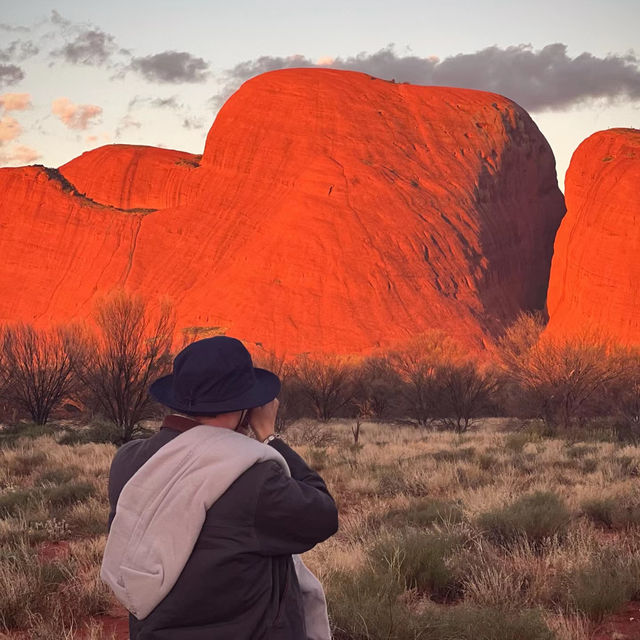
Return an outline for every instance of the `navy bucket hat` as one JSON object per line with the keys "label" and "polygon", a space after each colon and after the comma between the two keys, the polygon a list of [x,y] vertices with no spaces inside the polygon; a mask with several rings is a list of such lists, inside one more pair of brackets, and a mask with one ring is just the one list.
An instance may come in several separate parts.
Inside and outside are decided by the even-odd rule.
{"label": "navy bucket hat", "polygon": [[181,351],[174,359],[172,374],[160,378],[151,384],[149,392],[154,399],[176,411],[189,415],[208,416],[262,406],[275,398],[280,390],[280,380],[274,373],[253,366],[250,354],[239,339],[223,336],[218,336],[194,342]]}

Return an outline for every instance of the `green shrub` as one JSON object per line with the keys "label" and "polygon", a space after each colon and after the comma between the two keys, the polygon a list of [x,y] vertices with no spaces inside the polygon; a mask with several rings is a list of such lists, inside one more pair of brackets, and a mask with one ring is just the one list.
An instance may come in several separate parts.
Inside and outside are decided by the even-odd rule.
{"label": "green shrub", "polygon": [[639,567],[631,563],[626,563],[609,551],[594,559],[587,565],[577,569],[565,576],[560,582],[558,598],[568,609],[579,612],[596,621],[600,621],[606,614],[614,612],[635,595],[640,585]]}
{"label": "green shrub", "polygon": [[596,524],[602,526],[619,529],[636,526],[640,525],[640,504],[624,504],[620,498],[610,498],[597,498],[589,500],[583,502],[581,506],[584,515]]}
{"label": "green shrub", "polygon": [[383,518],[391,523],[399,526],[408,525],[425,528],[435,524],[451,523],[456,524],[461,522],[465,519],[463,511],[460,505],[456,502],[443,500],[433,498],[412,499],[407,509],[392,510]]}
{"label": "green shrub", "polygon": [[7,629],[24,627],[28,624],[31,615],[46,612],[50,604],[51,597],[70,574],[69,568],[63,563],[56,561],[43,563],[35,550],[25,546],[20,546],[1,550],[0,555],[0,620]]}
{"label": "green shrub", "polygon": [[491,471],[496,470],[502,465],[497,456],[487,452],[485,452],[478,455],[477,459],[477,463],[480,468],[484,471]]}
{"label": "green shrub", "polygon": [[532,542],[539,543],[544,539],[554,535],[563,533],[570,519],[570,513],[564,501],[553,493],[540,491],[522,497],[511,504],[502,508],[480,514],[478,524],[490,538],[502,542],[512,540],[520,536],[525,536]]}
{"label": "green shrub", "polygon": [[603,525],[609,527],[613,526],[617,509],[617,505],[614,499],[610,498],[597,498],[590,500],[584,501],[581,506],[583,512],[590,520],[599,525]]}
{"label": "green shrub", "polygon": [[532,441],[531,436],[528,432],[519,431],[508,435],[507,436],[504,441],[504,446],[506,450],[515,453],[521,453],[527,444]]}
{"label": "green shrub", "polygon": [[37,468],[45,464],[47,460],[46,454],[43,451],[33,450],[31,451],[17,454],[9,463],[9,471],[16,476],[23,477],[31,475]]}
{"label": "green shrub", "polygon": [[422,640],[554,640],[555,636],[546,625],[540,612],[536,610],[506,610],[491,608],[478,608],[464,605],[454,607],[438,608],[428,608],[421,616],[417,626],[419,631],[418,637]]}
{"label": "green shrub", "polygon": [[579,459],[583,458],[588,455],[596,453],[598,448],[594,445],[578,444],[573,444],[566,449],[566,454],[567,458],[572,459]]}
{"label": "green shrub", "polygon": [[39,486],[53,485],[59,485],[67,483],[77,478],[80,473],[80,468],[73,466],[64,467],[48,470],[38,475],[36,481]]}
{"label": "green shrub", "polygon": [[43,494],[46,501],[52,508],[68,506],[78,502],[82,502],[96,493],[95,486],[83,481],[74,481],[60,485],[47,487],[43,488]]}
{"label": "green shrub", "polygon": [[40,490],[19,489],[0,494],[0,518],[4,518],[18,515],[20,512],[24,512],[40,498],[42,494]]}
{"label": "green shrub", "polygon": [[313,447],[309,449],[307,458],[307,462],[311,468],[317,471],[322,471],[326,466],[329,458],[326,448],[319,448]]}
{"label": "green shrub", "polygon": [[472,460],[475,454],[475,449],[472,447],[464,447],[466,448],[452,449],[447,449],[436,451],[432,455],[435,460],[439,462],[455,462],[468,461]]}
{"label": "green shrub", "polygon": [[347,574],[341,573],[330,574],[325,581],[326,598],[333,625],[333,640],[407,640],[414,637],[412,630],[412,617],[407,607],[401,598],[402,586],[386,572],[380,572],[369,569]]}
{"label": "green shrub", "polygon": [[381,573],[388,572],[408,589],[413,589],[437,599],[449,599],[459,594],[460,582],[453,569],[448,566],[446,561],[463,543],[461,537],[441,535],[429,532],[407,530],[384,538],[377,543],[370,553],[374,565]]}

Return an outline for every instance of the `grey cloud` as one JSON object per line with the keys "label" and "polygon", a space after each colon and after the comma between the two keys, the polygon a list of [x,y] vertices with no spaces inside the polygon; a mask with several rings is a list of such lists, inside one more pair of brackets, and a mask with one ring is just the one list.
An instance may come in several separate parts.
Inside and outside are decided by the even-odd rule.
{"label": "grey cloud", "polygon": [[194,130],[201,129],[205,126],[203,121],[198,118],[189,117],[185,117],[182,125],[184,129],[190,130]]}
{"label": "grey cloud", "polygon": [[76,33],[71,41],[66,43],[60,48],[53,51],[51,56],[61,58],[70,63],[75,64],[92,65],[99,66],[103,65],[109,60],[110,56],[118,50],[114,37],[97,28],[87,28]]}
{"label": "grey cloud", "polygon": [[139,105],[149,105],[153,107],[177,110],[184,106],[178,102],[178,97],[174,95],[166,98],[159,97],[151,98],[153,97],[136,96],[129,101],[128,108],[131,109]]}
{"label": "grey cloud", "polygon": [[470,55],[460,55],[445,59],[434,68],[433,83],[489,90],[506,95],[530,110],[560,109],[591,99],[603,98],[614,99],[621,98],[640,99],[640,60],[632,55],[623,56],[609,55],[601,59],[586,52],[574,58],[568,57],[566,44],[554,43],[536,52],[527,44],[505,48],[491,47]]}
{"label": "grey cloud", "polygon": [[13,40],[8,46],[3,49],[0,49],[0,60],[6,62],[12,61],[15,62],[21,62],[38,54],[40,49],[31,41],[27,41]]}
{"label": "grey cloud", "polygon": [[300,55],[295,55],[287,57],[279,57],[263,56],[257,59],[242,62],[223,73],[222,80],[224,84],[220,92],[214,95],[210,100],[210,104],[215,108],[220,107],[229,96],[245,81],[260,74],[280,69],[290,68],[311,67],[316,66],[313,61]]}
{"label": "grey cloud", "polygon": [[0,64],[0,87],[11,85],[21,81],[25,76],[24,71],[18,66],[11,64],[8,65]]}
{"label": "grey cloud", "polygon": [[209,65],[201,58],[196,57],[186,52],[167,51],[144,57],[135,57],[131,60],[130,68],[139,73],[146,79],[153,82],[168,83],[196,83],[205,81],[209,74]]}
{"label": "grey cloud", "polygon": [[7,32],[20,33],[26,33],[30,31],[30,29],[26,27],[22,26],[12,25],[5,23],[0,23],[0,29]]}
{"label": "grey cloud", "polygon": [[493,46],[471,54],[461,54],[440,60],[434,57],[422,58],[413,55],[399,56],[391,45],[373,54],[362,53],[348,58],[337,58],[329,64],[317,65],[310,59],[299,56],[286,58],[264,57],[238,64],[224,73],[222,90],[210,100],[217,107],[244,81],[260,73],[281,68],[318,66],[359,71],[385,79],[422,85],[454,86],[495,92],[511,98],[527,109],[534,111],[562,109],[594,98],[640,100],[640,59],[633,54],[598,57],[586,52],[574,58],[568,57],[566,44],[555,43],[538,50],[524,44],[503,48]]}
{"label": "grey cloud", "polygon": [[72,26],[73,23],[69,20],[63,17],[57,10],[53,9],[51,12],[50,20],[53,24],[66,27]]}

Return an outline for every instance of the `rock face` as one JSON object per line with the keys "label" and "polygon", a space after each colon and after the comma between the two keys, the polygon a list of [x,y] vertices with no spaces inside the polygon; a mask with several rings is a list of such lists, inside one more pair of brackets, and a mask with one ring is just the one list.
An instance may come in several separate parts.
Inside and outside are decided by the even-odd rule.
{"label": "rock face", "polygon": [[202,157],[160,149],[115,145],[91,151],[55,170],[33,167],[0,170],[3,198],[1,221],[0,319],[22,319],[44,323],[90,315],[95,297],[115,287],[126,287],[152,297],[166,294],[175,301],[179,327],[220,327],[232,335],[290,354],[306,351],[359,352],[396,343],[422,330],[441,329],[477,350],[491,340],[497,329],[523,309],[540,308],[544,303],[553,239],[565,209],[550,148],[525,111],[504,97],[479,91],[395,84],[352,72],[318,69],[296,69],[268,73],[248,81],[225,104],[211,128]]}
{"label": "rock face", "polygon": [[640,344],[640,129],[612,129],[596,133],[585,140],[574,153],[566,177],[566,192],[567,212],[556,237],[548,294],[549,332],[558,335],[572,334],[585,329],[599,331],[623,344]]}

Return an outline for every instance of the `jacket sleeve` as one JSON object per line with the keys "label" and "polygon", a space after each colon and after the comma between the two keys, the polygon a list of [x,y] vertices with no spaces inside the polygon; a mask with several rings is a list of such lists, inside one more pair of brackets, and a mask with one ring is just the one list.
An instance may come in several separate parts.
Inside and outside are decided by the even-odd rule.
{"label": "jacket sleeve", "polygon": [[257,501],[255,523],[258,540],[262,553],[266,555],[282,555],[303,553],[334,534],[338,528],[338,515],[336,505],[321,477],[307,466],[303,459],[282,441],[276,440],[270,444],[287,460],[292,476],[288,477],[277,463],[271,463]]}

